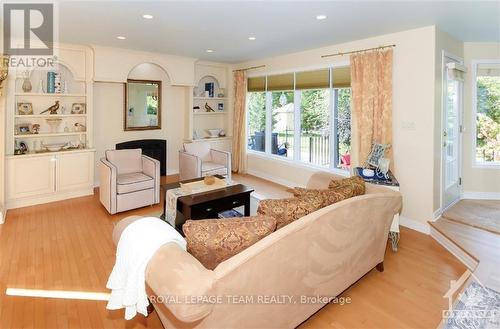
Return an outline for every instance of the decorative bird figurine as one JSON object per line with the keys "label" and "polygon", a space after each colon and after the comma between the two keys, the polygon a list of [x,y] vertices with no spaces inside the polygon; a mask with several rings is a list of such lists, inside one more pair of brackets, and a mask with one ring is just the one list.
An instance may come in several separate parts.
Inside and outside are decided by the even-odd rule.
{"label": "decorative bird figurine", "polygon": [[206,112],[215,112],[215,110],[206,103],[204,106],[206,110]]}
{"label": "decorative bird figurine", "polygon": [[40,113],[41,114],[46,113],[44,112],[49,112],[50,116],[51,115],[57,114],[57,112],[59,108],[59,101],[55,101],[55,104],[51,106],[47,109]]}

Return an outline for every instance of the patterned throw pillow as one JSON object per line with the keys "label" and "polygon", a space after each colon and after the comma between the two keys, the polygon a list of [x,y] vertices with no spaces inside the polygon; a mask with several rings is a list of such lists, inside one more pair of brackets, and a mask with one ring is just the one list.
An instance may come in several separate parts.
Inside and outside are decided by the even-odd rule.
{"label": "patterned throw pillow", "polygon": [[365,194],[365,181],[359,176],[355,176],[347,178],[338,180],[331,180],[329,184],[329,189],[332,189],[342,187],[353,187],[353,192],[357,194],[355,195],[360,195]]}
{"label": "patterned throw pillow", "polygon": [[[347,178],[338,180],[331,180],[328,189],[335,189],[345,187],[351,187],[355,195],[361,195],[365,193],[365,182],[361,177],[357,176]],[[291,193],[296,197],[300,197],[310,193],[308,192],[313,192],[328,191],[325,189],[311,189],[298,187],[294,187],[296,188],[286,190]]]}
{"label": "patterned throw pillow", "polygon": [[260,201],[257,213],[262,215],[271,216],[275,218],[277,222],[277,229],[281,228],[294,221],[302,217],[323,207],[323,198],[318,195],[310,195],[299,198],[277,199],[269,199]]}
{"label": "patterned throw pillow", "polygon": [[254,216],[252,217],[240,217],[221,219],[191,220],[187,220],[183,226],[183,230],[187,243],[187,251],[200,261],[207,269],[213,269],[220,263],[237,254],[276,230],[276,219],[265,216]]}

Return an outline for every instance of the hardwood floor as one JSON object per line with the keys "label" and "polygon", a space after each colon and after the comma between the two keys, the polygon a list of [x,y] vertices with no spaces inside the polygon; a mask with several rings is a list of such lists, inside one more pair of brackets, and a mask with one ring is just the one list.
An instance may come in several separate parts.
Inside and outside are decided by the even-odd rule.
{"label": "hardwood floor", "polygon": [[[100,204],[97,195],[12,210],[7,213],[6,223],[0,226],[0,328],[160,328],[161,325],[154,311],[148,318],[138,315],[133,321],[124,322],[123,311],[106,311],[104,301],[75,300],[8,296],[4,293],[7,288],[19,288],[68,291],[107,292],[105,285],[114,263],[115,248],[110,238],[114,223],[130,215],[145,215],[161,212],[161,204],[111,216],[105,210]],[[442,296],[449,287],[449,281],[458,278],[465,270],[464,266],[430,237],[403,227],[399,252],[393,253],[388,247],[385,262],[385,271],[381,273],[373,270],[342,294],[352,298],[352,304],[326,306],[300,326],[303,328],[436,328],[441,318],[441,310],[447,306]],[[285,193],[283,187],[246,176],[246,184],[253,185],[263,195]]]}
{"label": "hardwood floor", "polygon": [[432,227],[442,234],[460,248],[477,260],[478,264],[476,268],[470,268],[481,283],[497,291],[500,291],[500,235],[481,229],[442,218],[431,223]]}

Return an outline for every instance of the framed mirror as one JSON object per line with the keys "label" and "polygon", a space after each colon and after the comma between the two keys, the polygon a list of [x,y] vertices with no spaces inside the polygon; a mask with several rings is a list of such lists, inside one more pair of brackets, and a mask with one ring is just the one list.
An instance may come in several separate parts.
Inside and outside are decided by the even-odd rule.
{"label": "framed mirror", "polygon": [[161,81],[147,80],[138,80],[128,79],[125,85],[125,97],[124,120],[124,131],[161,129]]}

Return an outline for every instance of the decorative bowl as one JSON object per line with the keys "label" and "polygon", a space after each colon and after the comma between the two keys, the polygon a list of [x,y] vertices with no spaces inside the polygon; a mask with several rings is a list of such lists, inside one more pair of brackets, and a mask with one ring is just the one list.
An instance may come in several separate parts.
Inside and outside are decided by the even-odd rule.
{"label": "decorative bowl", "polygon": [[204,177],[204,183],[207,185],[213,185],[215,182],[215,177],[213,176],[208,176]]}
{"label": "decorative bowl", "polygon": [[217,128],[213,129],[207,129],[208,133],[209,133],[209,137],[218,137],[221,130],[220,128]]}
{"label": "decorative bowl", "polygon": [[64,143],[59,143],[55,144],[47,144],[43,146],[49,151],[52,152],[56,152],[61,150],[65,145]]}

